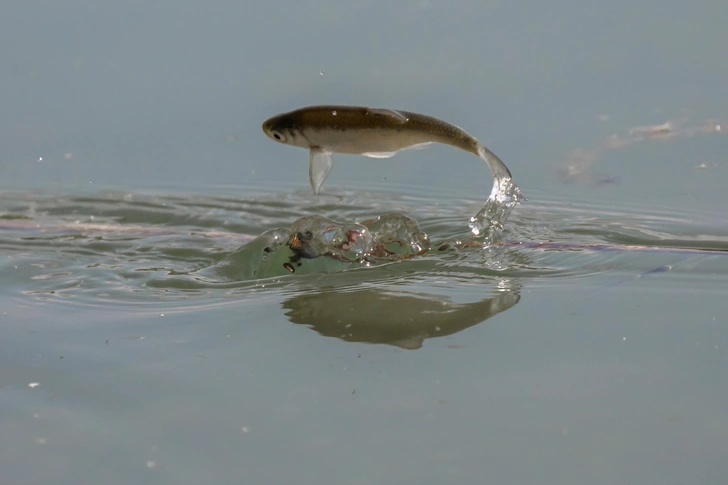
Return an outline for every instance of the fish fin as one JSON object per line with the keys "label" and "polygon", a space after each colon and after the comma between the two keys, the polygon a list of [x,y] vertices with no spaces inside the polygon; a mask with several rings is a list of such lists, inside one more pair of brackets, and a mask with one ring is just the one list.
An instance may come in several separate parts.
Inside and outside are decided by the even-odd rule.
{"label": "fish fin", "polygon": [[384,116],[402,124],[407,122],[410,119],[402,113],[398,111],[389,109],[373,108],[367,108],[367,114],[372,114],[377,115]]}
{"label": "fish fin", "polygon": [[310,150],[309,162],[310,161],[309,171],[310,183],[315,195],[319,193],[320,189],[331,170],[333,166],[332,153],[323,150],[317,147],[312,147]]}
{"label": "fish fin", "polygon": [[420,335],[414,335],[400,339],[387,342],[388,343],[406,350],[414,350],[418,349],[422,347],[426,336]]}
{"label": "fish fin", "polygon": [[378,158],[380,159],[393,157],[396,153],[397,152],[364,152],[366,153],[361,153],[361,155],[372,158]]}
{"label": "fish fin", "polygon": [[501,159],[490,150],[482,144],[478,143],[477,148],[477,154],[482,160],[486,162],[491,172],[493,177],[497,182],[503,179],[508,179],[509,181],[512,177],[510,172],[506,165],[501,160]]}

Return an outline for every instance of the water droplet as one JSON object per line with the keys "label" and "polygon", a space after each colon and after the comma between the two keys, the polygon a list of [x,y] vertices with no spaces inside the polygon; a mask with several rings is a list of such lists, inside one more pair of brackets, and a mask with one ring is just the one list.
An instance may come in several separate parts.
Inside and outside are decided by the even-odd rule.
{"label": "water droplet", "polygon": [[325,72],[324,74],[324,70],[321,70],[320,73],[321,76],[324,76]]}

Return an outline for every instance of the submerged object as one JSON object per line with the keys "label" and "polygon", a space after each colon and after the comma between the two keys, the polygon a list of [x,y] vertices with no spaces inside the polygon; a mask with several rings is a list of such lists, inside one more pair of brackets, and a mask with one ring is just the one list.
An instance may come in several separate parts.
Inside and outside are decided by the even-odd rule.
{"label": "submerged object", "polygon": [[[389,158],[399,151],[437,143],[447,144],[476,155],[487,163],[495,180],[491,198],[497,192],[505,202],[517,203],[523,198],[516,186],[510,182],[511,173],[504,163],[492,152],[463,129],[433,117],[405,111],[351,106],[311,106],[278,115],[266,120],[262,126],[264,133],[274,141],[310,150],[309,177],[314,193],[318,193],[333,166],[332,153],[358,154],[374,158]],[[512,189],[505,192],[504,187]]]}

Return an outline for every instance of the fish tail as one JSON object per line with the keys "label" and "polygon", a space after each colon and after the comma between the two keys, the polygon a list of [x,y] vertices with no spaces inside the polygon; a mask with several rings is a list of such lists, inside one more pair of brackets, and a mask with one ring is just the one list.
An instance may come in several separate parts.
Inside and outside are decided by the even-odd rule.
{"label": "fish tail", "polygon": [[482,144],[478,143],[477,148],[477,153],[480,158],[485,161],[489,168],[494,179],[490,199],[500,202],[509,204],[513,206],[525,199],[517,185],[513,182],[511,172],[501,159],[490,150]]}
{"label": "fish tail", "polygon": [[497,179],[512,178],[511,172],[498,156],[482,144],[478,143],[477,146],[477,155],[486,162],[494,178]]}

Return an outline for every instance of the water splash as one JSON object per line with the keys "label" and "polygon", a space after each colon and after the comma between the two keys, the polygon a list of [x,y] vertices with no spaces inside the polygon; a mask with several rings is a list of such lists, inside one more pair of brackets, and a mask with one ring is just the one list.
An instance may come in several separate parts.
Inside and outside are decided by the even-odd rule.
{"label": "water splash", "polygon": [[315,259],[323,256],[338,261],[349,263],[373,263],[379,260],[395,260],[404,259],[427,252],[430,248],[429,237],[420,229],[416,220],[399,213],[390,213],[362,223],[340,223],[321,216],[302,217],[293,223],[286,245],[293,253],[289,263],[297,263],[302,259]]}
{"label": "water splash", "polygon": [[363,222],[374,235],[376,243],[377,257],[385,257],[401,259],[423,254],[430,250],[430,241],[428,235],[421,231],[416,220],[399,213],[388,213],[375,219]]}
{"label": "water splash", "polygon": [[[224,271],[238,273],[242,269],[245,278],[262,278],[297,272],[319,272],[351,267],[352,262],[367,266],[383,261],[402,260],[427,253],[431,247],[429,237],[421,231],[416,220],[402,214],[394,212],[360,223],[341,223],[325,217],[315,215],[297,219],[288,230],[279,228],[265,233],[233,254],[223,262]],[[470,233],[477,240],[471,241],[453,241],[440,247],[465,247],[471,244],[490,245],[503,228],[511,211],[520,201],[525,200],[518,187],[512,180],[509,169],[496,155],[483,145],[478,145],[478,155],[487,163],[494,178],[492,190],[483,208],[469,220]]]}
{"label": "water splash", "polygon": [[469,226],[473,236],[489,240],[493,240],[497,234],[502,230],[507,219],[512,210],[517,204],[525,199],[517,185],[513,182],[510,171],[500,158],[482,144],[478,146],[478,155],[488,164],[494,180],[491,192],[485,204],[478,213],[469,219]]}
{"label": "water splash", "polygon": [[518,188],[509,177],[501,179],[496,178],[490,195],[484,206],[479,210],[477,214],[471,217],[469,221],[469,226],[473,236],[492,241],[498,233],[502,230],[507,219],[513,209],[517,204],[525,199]]}
{"label": "water splash", "polygon": [[293,223],[290,229],[280,228],[267,231],[232,254],[218,265],[217,272],[239,278],[262,278],[297,272],[308,273],[348,268],[355,264],[367,266],[381,262],[400,260],[427,253],[431,247],[428,235],[421,231],[416,220],[399,213],[388,213],[374,219],[358,223],[342,223],[317,215],[300,218]]}

